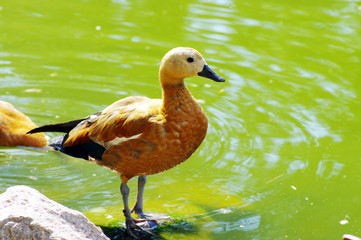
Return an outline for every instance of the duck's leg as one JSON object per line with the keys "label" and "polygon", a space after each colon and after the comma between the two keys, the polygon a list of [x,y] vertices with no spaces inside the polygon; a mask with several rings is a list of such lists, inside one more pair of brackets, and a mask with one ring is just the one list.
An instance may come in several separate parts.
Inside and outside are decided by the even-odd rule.
{"label": "duck's leg", "polygon": [[129,194],[129,188],[126,183],[122,183],[120,189],[122,196],[123,200],[124,208],[123,212],[125,217],[126,223],[126,229],[129,235],[138,239],[138,238],[142,237],[138,235],[143,235],[145,234],[150,235],[154,235],[150,231],[139,226],[135,223],[133,218],[131,216],[131,212],[129,208],[128,200]]}
{"label": "duck's leg", "polygon": [[133,208],[131,212],[135,212],[141,219],[145,219],[148,220],[148,223],[152,228],[154,223],[156,226],[156,220],[166,219],[170,218],[168,216],[164,214],[148,213],[144,213],[143,210],[143,200],[144,190],[147,179],[147,177],[145,176],[139,176],[138,179],[138,191],[137,196],[136,203]]}
{"label": "duck's leg", "polygon": [[138,189],[136,202],[131,212],[135,212],[141,219],[147,219],[147,217],[145,213],[143,211],[143,198],[144,190],[147,179],[147,177],[145,176],[139,176],[138,179]]}

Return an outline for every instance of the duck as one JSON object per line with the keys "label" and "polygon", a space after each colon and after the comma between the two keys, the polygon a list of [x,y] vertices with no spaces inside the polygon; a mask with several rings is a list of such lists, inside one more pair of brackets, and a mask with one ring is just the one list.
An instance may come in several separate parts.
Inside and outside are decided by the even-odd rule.
{"label": "duck", "polygon": [[[210,79],[216,82],[225,82],[225,79],[216,74],[209,66],[201,54],[196,49],[185,47],[177,47],[166,53],[161,62],[159,70],[159,79],[162,90],[162,99],[152,99],[142,96],[130,96],[115,102],[100,112],[88,116],[84,118],[67,122],[47,125],[30,130],[29,134],[41,132],[62,132],[66,134],[53,139],[50,144],[54,149],[74,157],[86,159],[107,168],[119,174],[121,181],[120,191],[122,196],[126,229],[130,236],[137,238],[144,233],[151,234],[151,230],[139,226],[139,221],[156,221],[147,213],[143,212],[143,194],[148,175],[160,173],[176,166],[188,159],[193,154],[203,141],[207,133],[208,121],[204,111],[198,102],[192,95],[184,83],[184,79],[189,77],[198,76]],[[130,190],[126,183],[134,177],[138,177],[138,191],[134,207],[130,209],[128,199]],[[133,212],[138,215],[139,219],[135,219],[131,216]]]}
{"label": "duck", "polygon": [[44,133],[39,133],[32,135],[28,135],[27,132],[34,128],[38,127],[30,118],[17,109],[10,103],[4,101],[0,101],[0,146],[25,146],[41,148],[47,146],[47,140]]}

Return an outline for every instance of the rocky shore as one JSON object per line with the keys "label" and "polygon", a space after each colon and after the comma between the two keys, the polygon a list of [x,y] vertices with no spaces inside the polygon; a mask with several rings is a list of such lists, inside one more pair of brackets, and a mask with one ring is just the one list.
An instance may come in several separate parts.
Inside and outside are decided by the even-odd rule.
{"label": "rocky shore", "polygon": [[4,193],[0,194],[0,240],[27,240],[31,239],[44,240],[50,239],[55,240],[110,240],[104,234],[100,228],[96,226],[80,212],[64,206],[48,198],[35,189],[25,186],[15,186],[7,189]]}

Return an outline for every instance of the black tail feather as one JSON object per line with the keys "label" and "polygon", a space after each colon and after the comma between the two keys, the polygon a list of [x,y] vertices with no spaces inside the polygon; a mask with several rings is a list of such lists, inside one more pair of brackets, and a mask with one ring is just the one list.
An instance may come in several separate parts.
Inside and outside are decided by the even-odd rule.
{"label": "black tail feather", "polygon": [[61,123],[46,125],[33,129],[26,133],[31,134],[39,132],[61,132],[68,133],[76,126],[81,122],[85,120],[87,118],[81,119]]}

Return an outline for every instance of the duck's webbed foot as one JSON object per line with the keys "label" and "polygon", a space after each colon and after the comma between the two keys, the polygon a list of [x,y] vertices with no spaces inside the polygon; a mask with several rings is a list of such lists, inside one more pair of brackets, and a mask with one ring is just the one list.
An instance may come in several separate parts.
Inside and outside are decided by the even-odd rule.
{"label": "duck's webbed foot", "polygon": [[128,219],[126,219],[126,229],[129,235],[134,238],[138,239],[142,239],[153,236],[152,228],[145,219],[144,222],[142,219],[141,221],[131,218]]}

